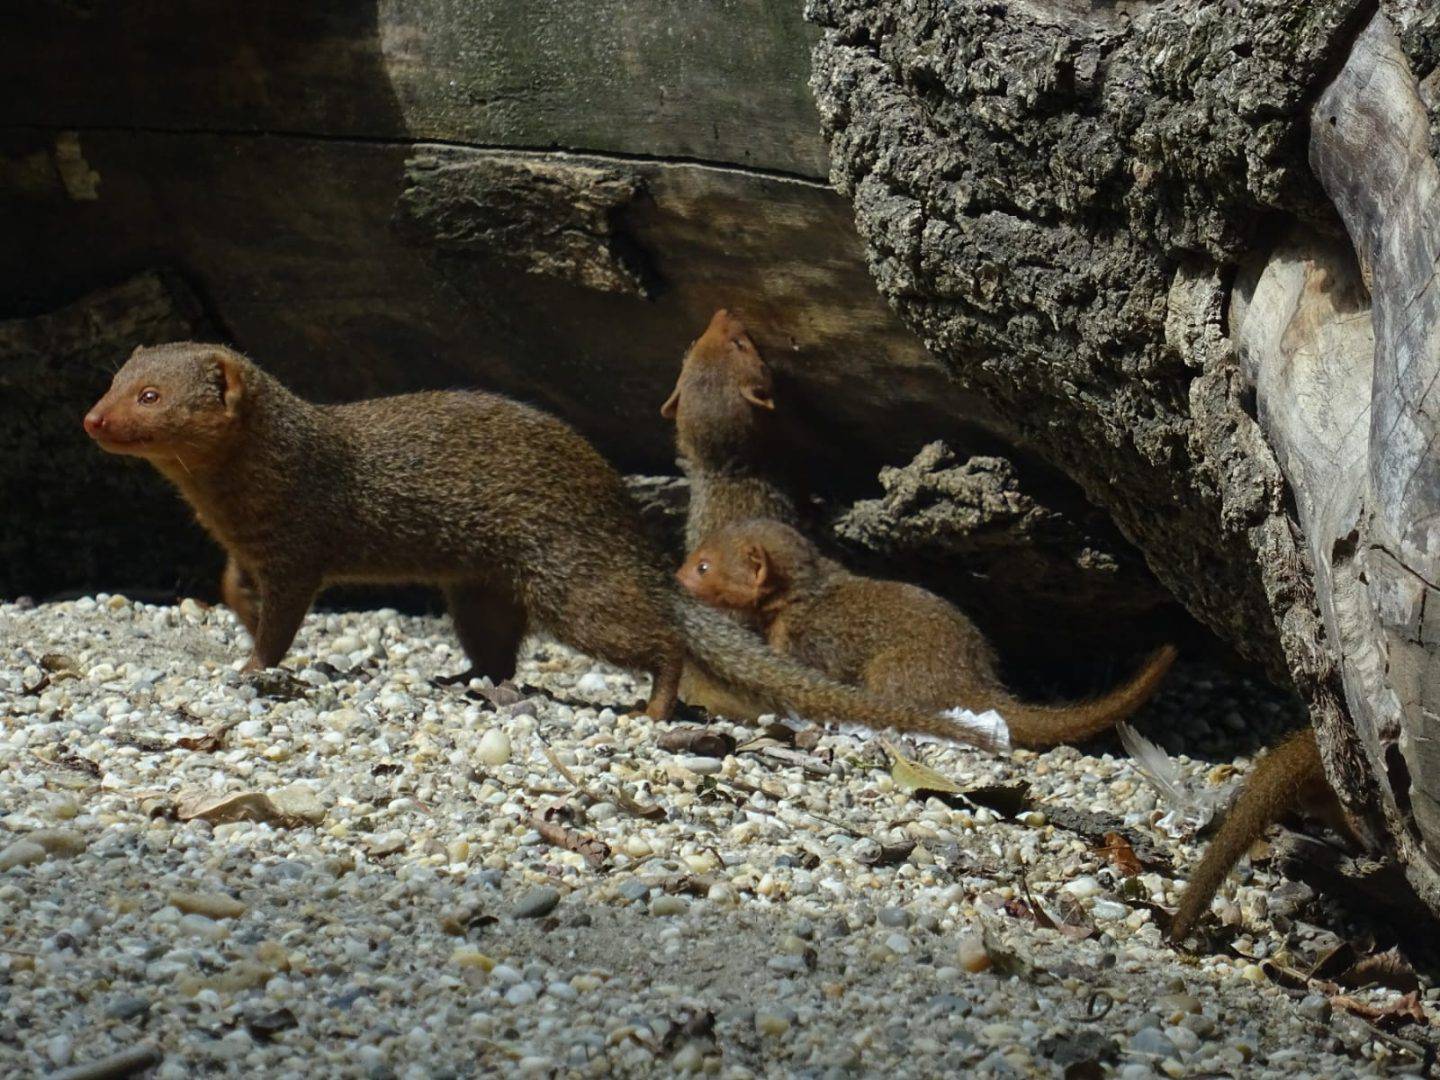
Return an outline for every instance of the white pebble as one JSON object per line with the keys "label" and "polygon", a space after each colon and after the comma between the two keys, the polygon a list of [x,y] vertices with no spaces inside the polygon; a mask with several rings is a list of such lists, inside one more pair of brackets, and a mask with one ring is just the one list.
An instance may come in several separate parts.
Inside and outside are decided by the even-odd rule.
{"label": "white pebble", "polygon": [[511,759],[512,747],[508,734],[501,728],[491,728],[485,732],[478,745],[476,752],[477,757],[484,763],[491,766],[499,766],[507,763]]}

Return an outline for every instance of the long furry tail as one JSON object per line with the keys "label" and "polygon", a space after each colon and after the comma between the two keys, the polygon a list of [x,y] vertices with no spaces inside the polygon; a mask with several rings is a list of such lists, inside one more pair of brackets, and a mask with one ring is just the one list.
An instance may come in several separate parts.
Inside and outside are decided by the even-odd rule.
{"label": "long furry tail", "polygon": [[1182,941],[1206,910],[1232,867],[1268,828],[1316,790],[1328,791],[1313,730],[1305,730],[1289,737],[1262,757],[1249,775],[1197,867],[1191,873],[1171,926],[1170,939]]}
{"label": "long furry tail", "polygon": [[676,594],[675,612],[692,658],[718,678],[770,703],[779,710],[789,709],[812,719],[825,719],[858,724],[870,729],[925,734],[999,753],[1009,749],[1009,740],[1003,726],[980,721],[972,724],[934,712],[896,705],[830,679],[821,672],[776,653],[744,627],[687,596]]}
{"label": "long furry tail", "polygon": [[1174,647],[1167,644],[1154,651],[1131,679],[1109,693],[1087,701],[1049,705],[1039,705],[1009,700],[992,703],[1007,720],[1014,745],[1038,748],[1077,742],[1105,731],[1132,715],[1153,696],[1178,655]]}

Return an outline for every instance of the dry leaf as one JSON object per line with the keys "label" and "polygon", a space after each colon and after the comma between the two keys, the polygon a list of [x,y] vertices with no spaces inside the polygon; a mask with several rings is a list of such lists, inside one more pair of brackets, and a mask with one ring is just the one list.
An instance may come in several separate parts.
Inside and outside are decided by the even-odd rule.
{"label": "dry leaf", "polygon": [[182,749],[209,753],[218,751],[223,747],[226,733],[240,722],[237,720],[230,720],[221,723],[210,729],[205,735],[196,737],[182,737],[177,740],[175,745]]}
{"label": "dry leaf", "polygon": [[881,739],[881,745],[892,757],[891,776],[895,783],[901,790],[913,792],[939,792],[957,794],[964,794],[959,785],[929,767],[905,757],[889,741]]}
{"label": "dry leaf", "polygon": [[1330,998],[1331,1004],[1386,1030],[1412,1022],[1424,1024],[1429,1022],[1420,1004],[1418,992],[1410,992],[1384,1006],[1374,1006],[1347,995],[1335,995]]}
{"label": "dry leaf", "polygon": [[1356,987],[1376,985],[1402,992],[1411,992],[1419,989],[1418,977],[1412,966],[1400,953],[1398,947],[1393,947],[1387,951],[1363,957],[1335,978],[1345,986]]}
{"label": "dry leaf", "polygon": [[590,837],[567,828],[555,821],[549,820],[544,816],[536,815],[532,820],[532,824],[547,843],[582,855],[592,867],[598,869],[604,866],[611,854],[609,846],[596,837]]}
{"label": "dry leaf", "polygon": [[737,741],[726,733],[699,725],[683,725],[671,729],[660,736],[657,741],[658,747],[673,753],[685,753],[714,758],[722,758],[734,752]]}
{"label": "dry leaf", "polygon": [[260,792],[243,792],[215,796],[208,793],[200,793],[179,797],[176,806],[176,817],[181,821],[203,819],[214,825],[244,821],[259,822],[290,828],[311,824],[316,820],[312,814],[303,815],[285,812],[267,795]]}
{"label": "dry leaf", "polygon": [[1105,834],[1103,844],[1097,848],[1097,852],[1113,865],[1126,877],[1134,877],[1142,872],[1143,866],[1129,841],[1119,833],[1109,832]]}

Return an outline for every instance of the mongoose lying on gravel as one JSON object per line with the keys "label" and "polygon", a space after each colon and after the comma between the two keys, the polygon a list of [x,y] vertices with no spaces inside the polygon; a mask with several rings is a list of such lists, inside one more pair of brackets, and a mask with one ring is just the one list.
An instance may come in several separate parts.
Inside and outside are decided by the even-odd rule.
{"label": "mongoose lying on gravel", "polygon": [[1197,867],[1192,871],[1171,924],[1170,937],[1176,942],[1184,940],[1205,912],[1230,870],[1264,832],[1288,813],[1299,809],[1325,822],[1343,834],[1351,835],[1339,803],[1325,776],[1313,730],[1306,730],[1288,737],[1260,759],[1244,783]]}
{"label": "mongoose lying on gravel", "polygon": [[654,676],[647,715],[669,718],[687,653],[729,683],[804,714],[967,741],[978,737],[937,713],[873,699],[773,653],[749,632],[682,596],[662,571],[617,472],[581,435],[552,416],[495,394],[434,391],[326,407],[302,400],[246,358],[220,345],[176,343],[135,350],[83,424],[104,450],[145,457],[180,489],[204,527],[227,549],[224,595],[255,638],[248,671],[281,662],[317,592],[327,584],[351,581],[432,583],[443,588],[459,638],[477,674],[499,679],[514,673],[519,641],[528,630],[544,630],[583,652]]}
{"label": "mongoose lying on gravel", "polygon": [[676,444],[691,488],[686,530],[687,552],[721,526],[752,518],[768,518],[795,524],[799,519],[793,482],[776,472],[775,404],[772,374],[741,321],[725,309],[717,310],[704,333],[687,350],[675,388],[661,408],[661,416],[676,422]]}
{"label": "mongoose lying on gravel", "polygon": [[1136,711],[1152,695],[1177,656],[1168,644],[1157,650],[1132,680],[1102,698],[1069,705],[1037,705],[1016,701],[1000,683],[994,651],[974,625],[952,604],[918,586],[857,576],[824,556],[793,527],[778,522],[754,520],[725,527],[702,542],[677,573],[680,581],[695,596],[715,606],[744,613],[777,651],[810,665],[843,683],[860,687],[882,698],[925,710],[960,706],[977,711],[994,708],[1005,718],[1014,744],[1039,748],[1077,740],[1102,732]]}

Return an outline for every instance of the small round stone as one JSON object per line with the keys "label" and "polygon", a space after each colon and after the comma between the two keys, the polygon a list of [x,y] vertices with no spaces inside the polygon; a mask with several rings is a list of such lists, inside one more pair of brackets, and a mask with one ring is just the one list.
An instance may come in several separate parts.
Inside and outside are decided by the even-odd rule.
{"label": "small round stone", "polygon": [[540,918],[550,914],[560,902],[560,892],[556,889],[547,885],[530,890],[515,903],[512,913],[515,918],[524,919]]}
{"label": "small round stone", "polygon": [[509,763],[512,753],[511,737],[502,729],[492,728],[485,732],[476,748],[476,757],[486,765],[496,767]]}

